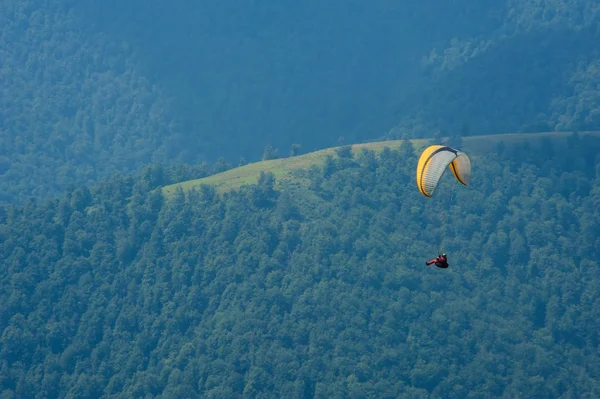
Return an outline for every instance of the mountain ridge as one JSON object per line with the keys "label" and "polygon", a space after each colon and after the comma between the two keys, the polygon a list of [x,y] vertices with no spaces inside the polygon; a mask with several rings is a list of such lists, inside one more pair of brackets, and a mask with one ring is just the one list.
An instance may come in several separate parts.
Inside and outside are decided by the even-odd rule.
{"label": "mountain ridge", "polygon": [[[400,147],[405,140],[384,140],[331,147],[296,156],[282,158],[270,159],[236,167],[207,177],[166,185],[161,189],[166,198],[171,198],[180,187],[185,192],[204,185],[213,185],[218,192],[223,193],[240,187],[247,184],[255,184],[260,177],[261,173],[272,173],[276,180],[275,187],[281,188],[281,182],[297,182],[299,178],[293,173],[301,169],[307,169],[313,166],[320,166],[324,163],[328,156],[337,157],[340,151],[350,150],[355,156],[364,149],[374,151],[378,154],[386,148],[395,149]],[[585,131],[583,132],[551,132],[529,133],[513,133],[460,137],[464,144],[463,150],[479,153],[492,150],[501,143],[505,145],[514,145],[516,141],[527,140],[531,142],[544,139],[563,140],[575,134],[584,135],[600,136],[600,131]],[[433,141],[433,137],[426,139],[409,139],[417,152]],[[445,137],[437,139],[443,143],[454,139],[449,137]]]}

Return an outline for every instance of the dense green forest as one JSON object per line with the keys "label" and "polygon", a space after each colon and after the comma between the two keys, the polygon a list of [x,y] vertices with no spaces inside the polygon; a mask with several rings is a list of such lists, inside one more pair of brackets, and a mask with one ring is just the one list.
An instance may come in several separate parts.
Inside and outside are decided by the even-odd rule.
{"label": "dense green forest", "polygon": [[[600,139],[582,132],[600,129],[600,3],[594,0],[411,0],[402,2],[349,0],[253,2],[230,0],[214,2],[146,0],[13,0],[0,2],[0,398],[345,398],[600,398],[600,269]],[[473,183],[465,188],[447,176],[433,199],[422,197],[414,185],[415,150],[408,141],[398,149],[354,153],[343,146],[323,163],[276,181],[274,174],[262,173],[255,183],[222,194],[209,185],[164,198],[163,186],[211,175],[254,160],[378,138],[451,138],[451,144],[461,147],[461,136],[538,131],[576,132],[560,142],[549,136],[536,143],[513,136],[490,151],[472,151]],[[450,269],[426,268],[425,264],[441,247],[449,254]]]}
{"label": "dense green forest", "polygon": [[402,2],[353,0],[252,2],[229,0],[215,2],[116,0],[13,0],[0,3],[0,202],[13,202],[62,194],[70,184],[89,185],[116,172],[137,173],[152,162],[166,165],[212,163],[221,157],[235,165],[241,157],[257,161],[268,144],[285,156],[293,143],[307,151],[335,145],[342,139],[347,143],[386,137],[429,137],[437,131],[450,135],[540,131],[600,129],[598,100],[599,68],[599,5],[595,0],[525,1],[410,0]]}
{"label": "dense green forest", "polygon": [[488,24],[489,29],[478,34],[458,33],[444,46],[432,48],[430,54],[423,58],[424,86],[405,103],[409,110],[400,115],[401,121],[391,134],[392,136],[429,137],[432,131],[438,130],[442,133],[487,134],[514,132],[561,131],[596,129],[600,126],[600,96],[597,89],[600,79],[600,49],[597,45],[600,40],[600,5],[597,1],[579,0],[549,1],[526,0],[505,2],[507,7],[501,10],[484,7],[487,11],[503,17],[501,25]]}
{"label": "dense green forest", "polygon": [[[557,146],[549,138],[538,147],[525,143],[501,144],[491,153],[471,153],[474,173],[470,187],[460,186],[448,175],[432,200],[420,195],[414,184],[415,150],[410,144],[377,155],[366,150],[355,157],[342,149],[323,166],[297,172],[305,184],[274,190],[273,176],[264,173],[255,184],[219,196],[209,185],[165,201],[159,187],[204,171],[150,166],[137,177],[117,175],[88,188],[75,188],[62,198],[0,207],[0,390],[2,398],[94,398],[98,397],[273,398],[450,398],[569,398],[600,397],[600,302],[598,254],[600,250],[600,139],[575,133]],[[440,241],[449,255],[450,269],[427,268],[423,263],[437,252]]]}

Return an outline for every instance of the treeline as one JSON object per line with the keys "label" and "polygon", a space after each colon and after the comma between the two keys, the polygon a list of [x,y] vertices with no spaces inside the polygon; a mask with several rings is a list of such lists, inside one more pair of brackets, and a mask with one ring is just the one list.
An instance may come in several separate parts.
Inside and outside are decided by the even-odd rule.
{"label": "treeline", "polygon": [[[433,200],[421,196],[413,183],[416,155],[411,145],[377,154],[365,151],[355,157],[343,149],[323,166],[298,173],[299,184],[276,191],[272,174],[262,174],[257,184],[221,196],[208,186],[165,201],[159,187],[176,177],[169,170],[154,166],[138,177],[118,176],[87,189],[76,189],[62,199],[0,208],[0,389],[3,398],[188,397],[226,398],[239,397],[378,397],[458,397],[473,398],[506,397],[578,398],[599,396],[599,269],[594,255],[600,251],[600,166],[598,138],[574,135],[558,147],[546,140],[541,147],[501,144],[494,153],[471,154],[474,171],[472,185],[464,188],[447,175]],[[434,255],[441,243],[449,255],[449,270],[428,269],[423,262]]]}

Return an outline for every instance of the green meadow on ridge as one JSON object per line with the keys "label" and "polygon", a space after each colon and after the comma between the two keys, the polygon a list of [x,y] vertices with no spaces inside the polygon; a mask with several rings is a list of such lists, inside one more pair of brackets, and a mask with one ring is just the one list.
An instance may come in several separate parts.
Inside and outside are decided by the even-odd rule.
{"label": "green meadow on ridge", "polygon": [[[185,193],[204,184],[214,186],[218,192],[222,193],[239,188],[244,185],[256,183],[262,171],[272,173],[276,179],[276,187],[280,188],[283,183],[298,184],[301,179],[295,172],[302,169],[323,165],[328,156],[337,157],[339,151],[348,148],[356,155],[365,149],[380,152],[385,148],[396,149],[402,145],[403,140],[387,140],[327,148],[292,157],[272,159],[252,163],[199,179],[181,182],[163,187],[163,194],[169,199],[180,187]],[[475,155],[480,155],[496,149],[498,145],[514,145],[526,142],[530,145],[537,145],[545,139],[558,140],[565,140],[573,134],[572,132],[544,132],[540,133],[512,133],[493,135],[472,136],[461,138],[462,144],[461,149]],[[416,151],[420,150],[430,143],[433,139],[412,139],[411,141]],[[596,131],[586,131],[577,134],[599,136],[600,132]],[[447,142],[448,138],[440,138],[441,142]]]}

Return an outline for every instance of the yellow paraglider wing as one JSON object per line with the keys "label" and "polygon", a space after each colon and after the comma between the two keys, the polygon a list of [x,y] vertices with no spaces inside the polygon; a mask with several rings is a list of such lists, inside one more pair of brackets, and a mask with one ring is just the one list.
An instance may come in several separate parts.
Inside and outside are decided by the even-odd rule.
{"label": "yellow paraglider wing", "polygon": [[456,179],[463,185],[468,186],[470,182],[471,174],[471,165],[469,157],[465,154],[457,151],[457,158],[452,161],[450,168]]}
{"label": "yellow paraglider wing", "polygon": [[471,174],[471,167],[470,160],[467,155],[450,147],[438,145],[432,145],[425,149],[420,156],[417,167],[416,175],[417,185],[421,193],[428,197],[432,196],[439,182],[445,171],[449,166],[457,180],[464,185],[469,185]]}
{"label": "yellow paraglider wing", "polygon": [[[432,145],[425,149],[422,153],[418,161],[417,169],[416,174],[416,179],[417,185],[421,193],[427,197],[431,197],[432,191],[430,193],[431,179],[430,169],[431,165],[431,160],[435,151],[436,151],[443,147],[439,145]],[[428,177],[426,181],[425,179],[426,175]]]}

